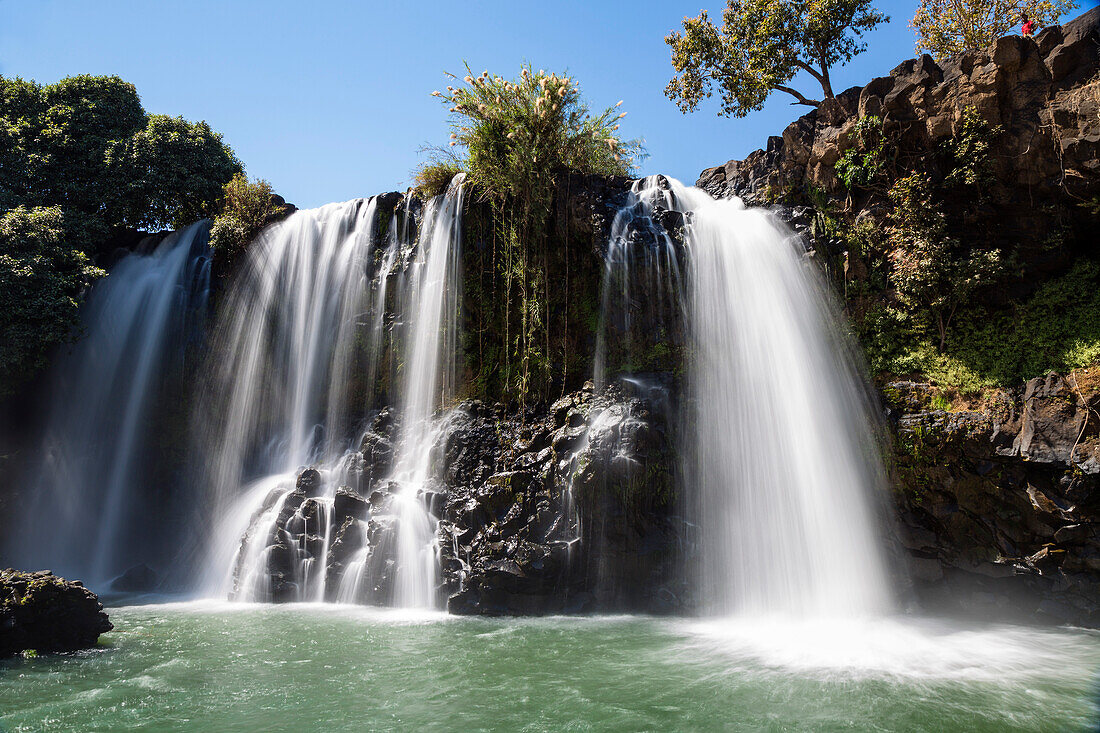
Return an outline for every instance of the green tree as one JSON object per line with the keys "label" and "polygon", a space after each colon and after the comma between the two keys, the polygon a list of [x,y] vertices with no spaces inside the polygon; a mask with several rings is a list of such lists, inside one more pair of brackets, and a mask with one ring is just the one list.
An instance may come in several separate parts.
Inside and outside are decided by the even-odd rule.
{"label": "green tree", "polygon": [[135,228],[183,227],[214,212],[222,195],[224,185],[243,171],[238,159],[206,122],[191,123],[180,117],[152,115],[143,129],[108,146],[106,153],[107,167],[124,182],[120,212],[125,225]]}
{"label": "green tree", "polygon": [[101,272],[88,264],[88,255],[108,244],[113,233],[128,229],[186,224],[214,213],[222,188],[242,168],[232,152],[208,125],[159,115],[147,116],[134,86],[117,77],[80,75],[49,85],[0,77],[0,244],[0,272],[3,344],[0,360],[0,394],[8,393],[42,366],[51,347],[69,337],[76,321],[76,304],[83,289]]}
{"label": "green tree", "polygon": [[210,242],[215,251],[215,258],[221,270],[241,254],[246,246],[259,232],[266,225],[287,208],[274,194],[269,183],[263,179],[252,182],[242,173],[237,173],[223,188],[220,196],[219,211],[214,220],[210,236]]}
{"label": "green tree", "polygon": [[1019,23],[1020,14],[1024,11],[1039,28],[1055,23],[1061,15],[1077,7],[1073,0],[922,0],[910,24],[918,33],[917,53],[926,51],[939,60],[966,52],[985,50]]}
{"label": "green tree", "polygon": [[8,394],[44,366],[52,348],[73,338],[78,320],[79,299],[82,292],[91,282],[106,273],[91,265],[86,255],[65,243],[63,215],[60,207],[34,208],[17,207],[0,217],[0,344],[0,396]]}
{"label": "green tree", "polygon": [[720,115],[741,117],[761,107],[773,91],[784,92],[796,98],[794,103],[817,107],[821,101],[806,96],[788,84],[800,70],[818,80],[825,99],[834,96],[830,78],[830,68],[846,63],[867,48],[860,37],[890,18],[872,7],[870,0],[728,0],[720,29],[711,22],[705,10],[697,18],[684,18],[682,32],[673,32],[664,40],[672,49],[672,64],[677,74],[666,87],[665,93],[685,113],[696,110],[702,100],[711,97],[713,85],[717,85],[722,103]]}
{"label": "green tree", "polygon": [[69,244],[89,252],[103,243],[117,229],[181,225],[212,214],[223,185],[242,169],[240,163],[218,135],[205,122],[193,123],[160,115],[146,115],[134,86],[114,76],[80,75],[49,85],[0,77],[0,189],[0,213],[19,206],[61,206]]}
{"label": "green tree", "polygon": [[890,198],[894,205],[891,226],[887,229],[891,264],[890,279],[902,303],[911,309],[928,313],[936,326],[939,338],[939,351],[943,351],[952,320],[960,305],[964,304],[979,287],[989,284],[1001,271],[1001,252],[965,248],[955,239],[949,237],[946,218],[934,201],[931,183],[925,174],[915,173],[897,181],[890,190]]}

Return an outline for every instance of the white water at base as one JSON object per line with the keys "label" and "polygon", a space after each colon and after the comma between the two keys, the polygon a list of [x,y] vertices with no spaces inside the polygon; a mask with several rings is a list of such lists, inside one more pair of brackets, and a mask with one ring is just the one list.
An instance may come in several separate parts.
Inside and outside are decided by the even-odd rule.
{"label": "white water at base", "polygon": [[157,554],[162,552],[156,517],[144,516],[153,507],[148,496],[161,491],[160,501],[166,503],[164,486],[155,485],[151,476],[150,446],[160,434],[158,400],[178,401],[181,396],[163,394],[170,377],[180,377],[188,339],[205,319],[209,291],[210,263],[206,240],[208,222],[202,221],[168,236],[151,252],[131,252],[114,264],[108,276],[93,287],[81,310],[82,334],[70,353],[61,354],[53,371],[48,423],[26,518],[20,524],[11,553],[26,568],[49,568],[103,587],[112,577],[139,563],[157,564]]}
{"label": "white water at base", "polygon": [[707,613],[755,616],[774,614],[811,618],[871,616],[887,613],[893,608],[873,506],[886,487],[867,389],[842,333],[824,283],[795,237],[767,211],[745,208],[739,200],[715,200],[701,190],[653,177],[637,184],[636,197],[685,213],[684,248],[689,295],[685,299],[692,353],[687,372],[688,388],[686,492],[701,533],[698,584]]}

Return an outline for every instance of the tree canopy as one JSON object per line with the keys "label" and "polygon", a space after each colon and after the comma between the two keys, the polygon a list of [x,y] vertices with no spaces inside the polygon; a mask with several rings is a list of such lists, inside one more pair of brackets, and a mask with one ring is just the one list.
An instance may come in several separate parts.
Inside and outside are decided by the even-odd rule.
{"label": "tree canopy", "polygon": [[0,291],[0,331],[4,346],[0,364],[0,394],[11,391],[43,365],[51,347],[68,340],[76,323],[79,295],[102,272],[90,264],[89,256],[106,245],[114,233],[134,229],[154,229],[184,225],[214,213],[224,186],[242,167],[220,136],[205,123],[145,113],[135,87],[116,76],[79,75],[48,85],[0,77]]}
{"label": "tree canopy", "polygon": [[683,19],[683,32],[673,32],[664,39],[672,49],[672,64],[677,74],[666,87],[664,94],[677,103],[683,113],[694,111],[703,100],[711,96],[716,85],[722,101],[720,115],[741,117],[761,107],[773,91],[785,92],[795,98],[795,104],[818,106],[821,100],[808,97],[788,84],[803,70],[819,82],[825,99],[834,97],[829,69],[847,62],[867,48],[860,37],[890,18],[872,7],[870,0],[728,0],[721,27],[714,26],[705,10],[697,17]]}
{"label": "tree canopy", "polygon": [[983,50],[989,47],[1000,37],[1006,34],[1020,22],[1020,13],[1026,13],[1039,29],[1055,23],[1061,15],[1077,7],[1073,0],[922,0],[910,25],[918,32],[917,53],[926,51],[939,60],[966,52]]}

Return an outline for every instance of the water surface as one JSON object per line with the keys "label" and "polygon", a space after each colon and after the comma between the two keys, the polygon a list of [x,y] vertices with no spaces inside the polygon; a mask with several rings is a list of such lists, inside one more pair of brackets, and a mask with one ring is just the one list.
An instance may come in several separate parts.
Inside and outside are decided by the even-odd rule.
{"label": "water surface", "polygon": [[499,730],[543,731],[634,730],[878,730],[935,731],[1088,730],[1096,727],[1095,688],[1100,659],[1100,633],[1003,627],[971,628],[931,621],[893,620],[845,624],[668,620],[638,617],[515,619],[464,618],[329,605],[268,606],[198,602],[108,609],[116,628],[93,652],[0,662],[0,727],[8,731]]}

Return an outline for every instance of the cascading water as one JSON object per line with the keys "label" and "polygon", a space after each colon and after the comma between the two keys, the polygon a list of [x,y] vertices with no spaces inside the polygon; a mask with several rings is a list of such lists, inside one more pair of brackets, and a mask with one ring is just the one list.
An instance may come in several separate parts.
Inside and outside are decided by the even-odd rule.
{"label": "cascading water", "polygon": [[[364,372],[364,361],[374,368],[382,348],[379,329],[367,327],[365,320],[382,309],[370,287],[375,272],[377,207],[374,199],[353,201],[300,212],[266,231],[250,249],[247,261],[222,308],[211,352],[214,372],[198,422],[205,454],[212,457],[207,472],[217,506],[235,505],[219,527],[204,582],[209,592],[228,593],[236,564],[242,563],[237,596],[251,601],[269,598],[265,572],[260,568],[274,523],[301,467],[337,458],[347,447],[350,420],[369,408],[364,385],[353,385],[353,376]],[[300,600],[323,597],[324,573],[313,572],[300,588]],[[326,481],[320,503],[331,501],[336,481]],[[221,424],[211,433],[207,418],[222,414]],[[243,501],[238,492],[243,484],[251,486]],[[242,546],[241,536],[252,524],[252,532]],[[392,253],[384,252],[381,259],[392,264]],[[398,247],[397,239],[389,238],[390,249]],[[302,560],[302,574],[312,563]]]}
{"label": "cascading water", "polygon": [[12,543],[11,554],[25,567],[47,567],[98,584],[139,563],[160,564],[173,552],[164,535],[169,530],[156,519],[166,514],[152,509],[169,506],[171,489],[155,472],[164,459],[148,460],[157,439],[168,434],[164,423],[173,417],[165,406],[180,403],[186,347],[195,341],[205,322],[210,282],[210,262],[207,238],[209,222],[203,221],[168,236],[151,251],[127,253],[91,291],[80,313],[85,332],[69,353],[60,356],[52,377],[49,416],[30,505]]}
{"label": "cascading water", "polygon": [[[298,213],[266,233],[252,248],[241,281],[226,305],[213,352],[219,366],[205,414],[216,414],[224,398],[226,419],[211,446],[216,503],[226,508],[207,567],[206,592],[246,600],[377,600],[411,608],[433,607],[436,579],[435,526],[425,504],[436,406],[452,384],[456,329],[462,181],[456,180],[449,192],[426,205],[416,245],[406,238],[411,211],[379,238],[375,202],[351,202]],[[398,441],[392,450],[393,468],[384,475],[376,475],[349,439],[353,427],[369,417],[377,377],[387,368],[390,379],[397,361],[402,362]],[[346,513],[346,505],[367,506],[361,495],[377,487],[369,508]],[[329,555],[338,546],[341,558]]]}
{"label": "cascading water", "polygon": [[[668,211],[682,216],[684,275],[689,293],[683,300],[691,352],[687,374],[689,400],[685,420],[686,492],[701,535],[697,578],[704,607],[709,613],[774,614],[822,618],[880,614],[892,608],[871,502],[884,480],[866,389],[839,329],[825,286],[793,237],[767,211],[746,209],[738,200],[716,201],[700,190],[655,177],[637,183],[622,216],[634,220],[642,209],[655,218]],[[675,262],[677,254],[670,238],[662,236],[652,246],[663,250],[642,264]],[[631,264],[612,244],[609,263]]]}
{"label": "cascading water", "polygon": [[417,260],[414,266],[408,314],[414,316],[410,355],[404,388],[404,432],[399,446],[393,479],[400,487],[396,496],[398,507],[397,563],[393,605],[404,608],[430,608],[434,606],[436,576],[435,529],[421,495],[429,479],[431,448],[435,441],[436,424],[433,417],[442,390],[444,402],[453,377],[457,325],[463,176],[458,175],[443,198],[436,198],[429,205]]}

